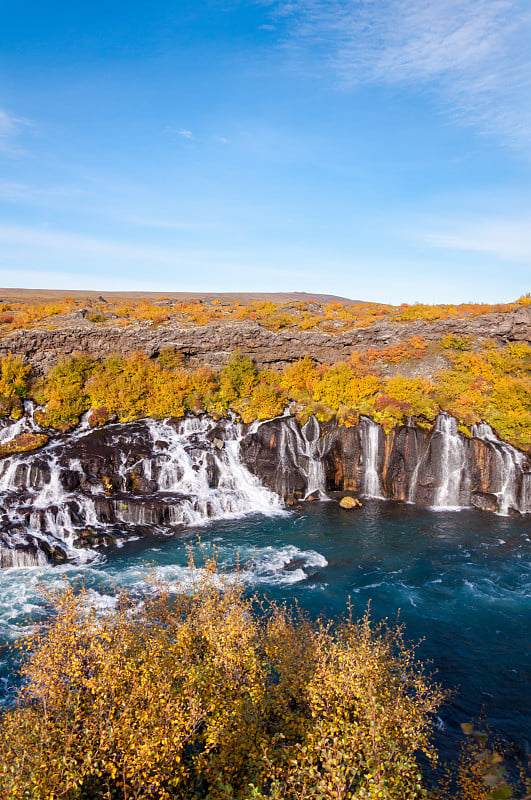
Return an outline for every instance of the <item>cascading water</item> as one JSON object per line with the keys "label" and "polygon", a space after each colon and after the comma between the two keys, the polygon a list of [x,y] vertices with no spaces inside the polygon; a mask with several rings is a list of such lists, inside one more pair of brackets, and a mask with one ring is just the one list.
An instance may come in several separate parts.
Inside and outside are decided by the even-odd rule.
{"label": "cascading water", "polygon": [[522,454],[510,445],[501,441],[487,423],[482,422],[474,425],[471,430],[473,436],[488,444],[491,449],[495,454],[496,462],[496,468],[495,472],[496,484],[492,491],[498,497],[498,514],[507,515],[510,509],[520,510],[523,514],[529,510],[526,494],[526,488],[529,476],[524,473],[522,477],[521,497],[519,502],[517,496],[517,473],[521,472],[524,458]]}
{"label": "cascading water", "polygon": [[306,493],[306,497],[317,495],[320,499],[328,499],[325,491],[326,481],[325,471],[323,461],[322,441],[320,437],[320,428],[319,423],[315,416],[311,416],[301,430],[302,438],[305,445],[304,450],[304,455],[307,459],[307,468],[306,472],[308,481]]}
{"label": "cascading water", "polygon": [[427,504],[438,509],[458,509],[470,503],[470,488],[464,444],[458,432],[456,419],[446,412],[440,412],[437,419],[426,448],[416,464],[409,483],[408,502]]}
{"label": "cascading water", "polygon": [[457,421],[449,414],[442,412],[437,417],[434,433],[434,438],[438,433],[442,439],[442,448],[440,460],[440,472],[441,480],[437,488],[434,498],[434,508],[461,508],[461,489],[463,480],[466,476],[466,462],[464,446],[457,430]]}
{"label": "cascading water", "polygon": [[378,471],[379,443],[380,426],[369,417],[360,417],[360,436],[362,451],[362,458],[364,468],[362,482],[362,496],[370,498],[383,499],[383,490],[381,480]]}
{"label": "cascading water", "polygon": [[[49,444],[36,454],[17,454],[0,462],[0,501],[5,511],[0,529],[0,564],[7,566],[41,565],[48,557],[78,560],[101,557],[86,548],[135,534],[135,526],[149,526],[167,533],[185,525],[200,525],[211,519],[228,519],[252,513],[271,514],[283,513],[280,497],[259,484],[240,459],[241,424],[229,419],[219,424],[205,416],[170,422],[145,421],[128,425],[109,426],[105,431],[91,431],[85,420],[74,433]],[[216,445],[209,437],[217,426],[217,433]]]}
{"label": "cascading water", "polygon": [[39,429],[34,418],[34,413],[36,409],[35,404],[31,401],[24,401],[24,413],[19,420],[15,421],[3,419],[3,426],[0,430],[0,445],[10,441],[24,433],[28,433]]}
{"label": "cascading water", "polygon": [[[206,415],[164,421],[146,420],[91,429],[87,418],[69,435],[59,435],[35,452],[15,454],[0,460],[0,566],[26,566],[51,561],[102,559],[93,549],[129,537],[157,533],[172,533],[184,526],[205,524],[208,520],[228,519],[254,513],[270,515],[283,513],[281,497],[326,498],[326,463],[334,467],[334,458],[325,462],[325,456],[344,433],[332,427],[324,437],[314,416],[301,429],[294,416],[287,414],[246,428],[234,419],[213,420]],[[456,508],[470,503],[472,499],[464,439],[458,434],[456,420],[442,412],[422,453],[418,453],[409,483],[408,500],[441,508]],[[487,425],[478,425],[472,433],[489,445],[489,471],[499,476],[495,489],[501,514],[515,509],[525,513],[531,511],[531,475],[525,455],[499,440]],[[361,446],[361,492],[365,497],[384,498],[381,473],[383,433],[372,419],[361,417],[359,431]],[[29,409],[30,421],[10,423],[10,431],[39,430]]]}
{"label": "cascading water", "polygon": [[301,429],[295,417],[287,411],[283,415],[267,420],[253,423],[246,434],[251,437],[261,429],[270,430],[275,444],[275,470],[276,482],[275,489],[283,496],[289,496],[290,477],[295,471],[304,485],[303,498],[317,498],[327,500],[325,470],[323,460],[325,453],[325,443],[321,436],[319,421],[312,415]]}
{"label": "cascading water", "polygon": [[152,476],[153,465],[159,464],[158,487],[160,492],[170,492],[183,497],[181,505],[171,507],[172,524],[201,524],[207,518],[228,518],[250,513],[279,513],[282,509],[280,498],[261,485],[241,461],[239,449],[242,433],[240,424],[230,421],[225,425],[222,448],[215,448],[207,437],[215,425],[214,421],[205,416],[201,418],[186,418],[174,426],[164,422],[146,421],[153,440],[153,457],[142,462],[146,470],[146,477]]}

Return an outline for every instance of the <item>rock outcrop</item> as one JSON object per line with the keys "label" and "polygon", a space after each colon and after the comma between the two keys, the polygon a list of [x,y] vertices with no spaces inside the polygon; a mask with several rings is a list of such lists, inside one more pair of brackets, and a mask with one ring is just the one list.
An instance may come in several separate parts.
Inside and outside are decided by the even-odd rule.
{"label": "rock outcrop", "polygon": [[[442,411],[432,428],[421,427],[413,421],[395,428],[388,434],[371,420],[363,417],[358,426],[349,427],[325,424],[314,447],[323,468],[324,487],[328,491],[353,492],[366,497],[386,498],[442,508],[472,507],[503,513],[531,513],[531,461],[528,455],[499,440],[488,425],[475,426],[470,438],[458,432],[456,420]],[[310,469],[308,455],[296,422],[292,419],[278,418],[251,430],[241,443],[243,457],[249,467],[265,485],[287,498],[293,496],[303,499],[308,490],[307,475]]]}
{"label": "rock outcrop", "polygon": [[[387,498],[443,508],[468,506],[504,514],[531,513],[531,464],[528,456],[498,439],[486,423],[474,427],[470,438],[458,432],[456,420],[442,412],[430,430],[411,421],[387,433],[371,419],[364,417],[357,426],[320,425],[313,416],[302,428],[292,415],[245,426],[234,419],[213,420],[206,415],[162,422],[151,420],[109,425],[92,431],[85,421],[71,434],[58,435],[34,453],[15,453],[0,461],[0,566],[11,567],[60,563],[69,559],[90,560],[97,550],[132,535],[138,536],[175,534],[189,526],[250,513],[282,514],[282,502],[325,499],[327,492],[345,492],[371,498]],[[21,428],[21,422],[12,424],[15,432]]]}
{"label": "rock outcrop", "polygon": [[522,307],[513,312],[454,318],[432,322],[418,321],[410,323],[376,322],[367,327],[334,334],[313,330],[305,331],[292,326],[274,332],[253,321],[219,323],[215,322],[203,326],[185,327],[172,323],[158,325],[138,322],[124,326],[113,324],[111,320],[104,324],[90,321],[82,316],[55,329],[37,328],[12,332],[0,337],[0,358],[10,353],[21,356],[31,364],[35,374],[44,374],[62,358],[75,352],[81,352],[100,359],[114,353],[124,354],[141,351],[155,357],[161,350],[172,347],[183,354],[186,364],[205,364],[217,369],[224,364],[234,350],[238,349],[252,357],[259,367],[282,367],[307,354],[319,363],[333,363],[345,359],[357,348],[374,347],[378,349],[404,341],[414,336],[420,336],[428,342],[439,340],[444,334],[465,335],[477,340],[490,339],[501,341],[531,341],[531,307]]}

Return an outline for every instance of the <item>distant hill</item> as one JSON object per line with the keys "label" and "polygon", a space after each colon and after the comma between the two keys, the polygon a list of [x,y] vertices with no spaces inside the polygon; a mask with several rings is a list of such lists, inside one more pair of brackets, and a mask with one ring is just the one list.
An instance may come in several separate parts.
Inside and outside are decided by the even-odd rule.
{"label": "distant hill", "polygon": [[365,302],[340,296],[324,294],[301,292],[280,292],[276,293],[254,292],[163,292],[125,291],[121,292],[111,291],[63,290],[8,288],[0,288],[0,300],[47,301],[60,300],[66,296],[81,300],[92,300],[107,299],[111,301],[148,299],[153,301],[162,298],[187,301],[194,299],[206,301],[217,299],[228,303],[237,302],[244,304],[254,301],[271,301],[277,303],[285,303],[298,301],[324,303],[340,302],[355,303]]}

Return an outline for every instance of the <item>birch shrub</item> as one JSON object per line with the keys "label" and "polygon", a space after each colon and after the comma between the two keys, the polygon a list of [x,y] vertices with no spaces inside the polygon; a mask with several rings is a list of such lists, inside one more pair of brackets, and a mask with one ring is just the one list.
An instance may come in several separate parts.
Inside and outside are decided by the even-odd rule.
{"label": "birch shrub", "polygon": [[312,622],[299,610],[248,598],[238,581],[220,586],[213,564],[196,571],[188,593],[176,597],[160,586],[140,609],[123,596],[113,614],[101,616],[90,605],[90,594],[70,588],[54,600],[58,613],[47,631],[38,631],[29,641],[22,669],[23,685],[17,706],[3,713],[0,743],[0,797],[12,800],[120,800],[167,799],[250,800],[254,797],[292,800],[360,798],[418,798],[426,795],[417,761],[419,753],[435,758],[429,740],[433,715],[443,698],[440,690],[426,677],[399,631],[347,617],[337,623]]}

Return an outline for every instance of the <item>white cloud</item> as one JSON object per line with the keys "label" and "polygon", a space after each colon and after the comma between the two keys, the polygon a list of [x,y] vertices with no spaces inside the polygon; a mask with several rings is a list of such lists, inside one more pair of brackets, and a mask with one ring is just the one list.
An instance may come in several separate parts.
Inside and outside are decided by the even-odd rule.
{"label": "white cloud", "polygon": [[174,136],[174,135],[179,136],[186,140],[192,141],[196,139],[192,131],[182,127],[180,128],[174,128],[169,126],[164,129],[164,133]]}
{"label": "white cloud", "polygon": [[485,132],[494,133],[510,144],[529,146],[531,142],[531,10],[527,0],[371,0],[261,0],[270,6],[275,17],[283,19],[286,32],[286,44],[302,57],[307,50],[322,63],[326,61],[347,85],[367,83],[384,84],[404,84],[434,91],[444,109],[464,123],[476,125]]}
{"label": "white cloud", "polygon": [[72,256],[97,257],[147,263],[153,262],[169,264],[174,264],[185,255],[182,251],[157,246],[141,245],[75,234],[51,231],[44,229],[19,226],[0,225],[0,244],[22,247],[27,250],[36,248],[51,253],[55,252]]}
{"label": "white cloud", "polygon": [[495,256],[504,260],[531,265],[531,218],[519,220],[493,220],[489,219],[468,223],[464,225],[459,223],[447,224],[443,230],[423,234],[422,238],[430,245],[439,248],[471,252]]}
{"label": "white cloud", "polygon": [[44,188],[16,182],[0,182],[0,198],[9,202],[20,202],[38,205],[49,202],[52,198],[71,198],[83,194],[82,190],[76,187],[50,187]]}
{"label": "white cloud", "polygon": [[23,131],[33,125],[29,120],[12,114],[3,109],[0,109],[0,153],[9,154],[15,154],[23,152],[19,142],[20,137]]}

